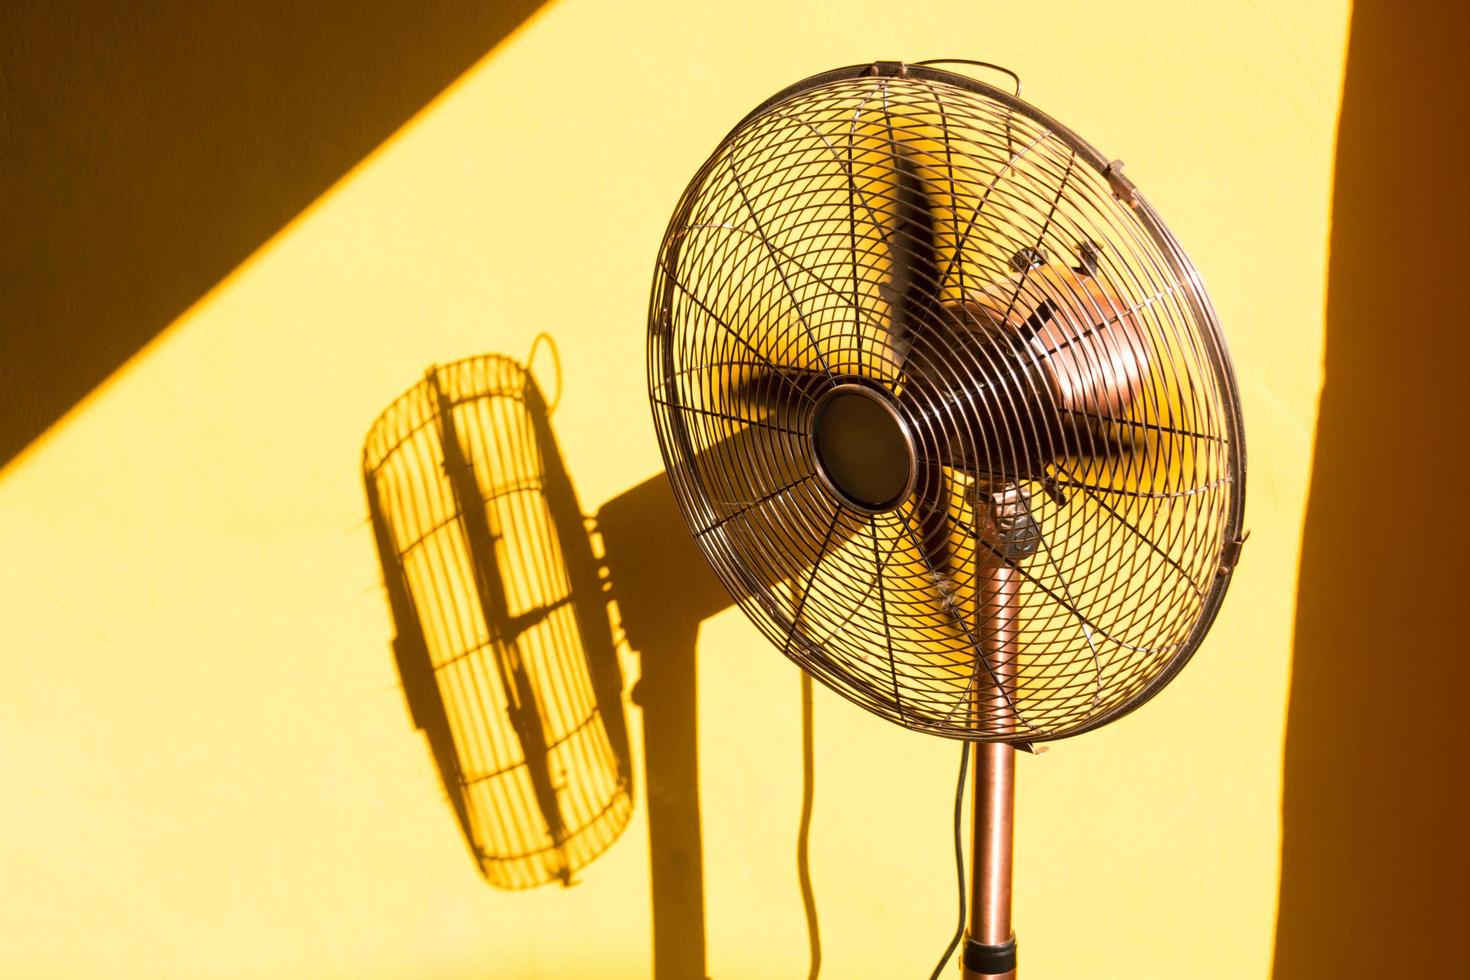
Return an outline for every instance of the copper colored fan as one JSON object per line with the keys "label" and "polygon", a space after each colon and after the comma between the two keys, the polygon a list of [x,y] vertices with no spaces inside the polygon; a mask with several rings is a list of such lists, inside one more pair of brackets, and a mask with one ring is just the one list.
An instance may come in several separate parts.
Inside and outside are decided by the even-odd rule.
{"label": "copper colored fan", "polygon": [[1116,163],[1011,92],[931,65],[879,62],[819,74],[776,94],[738,124],[695,175],[679,202],[660,249],[648,324],[649,387],[656,427],[680,509],[703,553],[756,625],[797,664],[844,697],[901,726],[976,743],[973,899],[963,960],[966,976],[1010,976],[1016,967],[1009,909],[1013,751],[1090,730],[1125,715],[1157,693],[1197,649],[1224,595],[1241,543],[1245,453],[1235,383],[1217,320],[1199,277],[1167,228]]}

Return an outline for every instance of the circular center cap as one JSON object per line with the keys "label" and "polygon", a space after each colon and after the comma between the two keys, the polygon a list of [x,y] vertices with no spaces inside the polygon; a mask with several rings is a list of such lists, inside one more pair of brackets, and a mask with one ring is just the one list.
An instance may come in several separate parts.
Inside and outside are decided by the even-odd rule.
{"label": "circular center cap", "polygon": [[878,512],[892,509],[908,496],[915,479],[915,452],[909,429],[886,394],[858,384],[844,384],[830,390],[819,399],[814,410],[811,439],[819,477],[828,490],[850,505],[863,511]]}

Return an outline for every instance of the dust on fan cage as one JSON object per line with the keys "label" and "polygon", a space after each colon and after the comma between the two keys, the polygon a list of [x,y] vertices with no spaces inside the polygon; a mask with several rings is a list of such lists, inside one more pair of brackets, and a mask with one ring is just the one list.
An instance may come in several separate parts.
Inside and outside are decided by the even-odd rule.
{"label": "dust on fan cage", "polygon": [[[1010,94],[936,69],[884,63],[818,75],[771,98],[737,126],[703,166],[679,201],[659,256],[650,311],[649,386],[657,429],[687,522],[717,571],[764,633],[804,668],[862,707],[907,727],[958,738],[1030,744],[1091,730],[1136,707],[1170,680],[1199,643],[1222,597],[1240,535],[1244,456],[1234,385],[1214,313],[1188,259],[1115,162]],[[1003,633],[1025,656],[989,663],[982,640]],[[983,593],[1005,579],[1005,601]],[[722,452],[738,436],[749,451]]]}
{"label": "dust on fan cage", "polygon": [[632,815],[630,752],[621,704],[621,677],[607,617],[589,616],[573,597],[603,590],[582,517],[549,428],[545,400],[530,371],[508,358],[484,355],[432,370],[380,416],[367,436],[362,464],[372,522],[395,628],[394,650],[414,724],[424,731],[458,822],[486,880],[499,887],[520,890],[558,880],[564,884],[617,839]]}

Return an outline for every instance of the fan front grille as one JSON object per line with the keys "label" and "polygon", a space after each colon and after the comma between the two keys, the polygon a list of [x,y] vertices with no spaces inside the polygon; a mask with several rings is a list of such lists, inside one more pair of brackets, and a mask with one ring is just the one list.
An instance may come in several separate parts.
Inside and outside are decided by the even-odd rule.
{"label": "fan front grille", "polygon": [[[683,516],[715,570],[759,628],[790,658],[853,702],[906,727],[962,738],[1026,742],[1063,737],[1105,723],[1149,697],[1185,662],[1208,626],[1225,587],[1242,509],[1243,451],[1234,383],[1214,315],[1197,274],[1144,200],[1118,198],[1129,189],[1079,137],[1005,93],[941,70],[846,69],[808,80],[754,112],[720,146],[683,194],[660,251],[650,311],[649,382],[656,428]],[[897,505],[865,509],[834,489],[813,437],[818,405],[839,385],[860,385],[906,420],[918,474]],[[1031,550],[1008,548],[994,536],[1000,498],[1015,503],[1032,531]],[[1002,630],[1014,630],[1013,658],[1000,673],[982,652]],[[989,591],[998,573],[1008,579],[1009,608],[998,612]],[[1003,676],[1005,711],[982,695]]]}

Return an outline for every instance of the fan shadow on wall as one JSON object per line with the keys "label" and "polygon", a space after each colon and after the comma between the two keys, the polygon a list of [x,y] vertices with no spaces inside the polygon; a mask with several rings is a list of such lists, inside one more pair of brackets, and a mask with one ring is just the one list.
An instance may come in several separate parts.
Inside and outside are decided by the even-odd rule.
{"label": "fan shadow on wall", "polygon": [[1463,393],[1470,342],[1457,294],[1466,274],[1470,200],[1458,183],[1470,144],[1460,123],[1470,79],[1463,52],[1470,35],[1470,10],[1447,2],[1412,5],[1360,0],[1353,7],[1337,150],[1327,293],[1325,367],[1300,568],[1284,774],[1282,865],[1274,976],[1281,979],[1358,976],[1441,977],[1461,975],[1470,853],[1464,817],[1470,798],[1463,770],[1470,746],[1464,703],[1470,680],[1463,614],[1470,518],[1464,499],[1465,464],[1470,452]]}
{"label": "fan shadow on wall", "polygon": [[[662,472],[608,502],[587,522],[550,426],[548,406],[531,371],[507,357],[488,355],[433,369],[379,418],[367,437],[363,462],[369,508],[396,632],[394,651],[413,722],[426,735],[447,795],[476,863],[491,885],[521,889],[559,880],[564,885],[615,841],[631,817],[634,794],[620,670],[608,608],[612,599],[626,641],[640,656],[640,676],[630,698],[642,711],[653,908],[654,973],[661,978],[704,977],[706,960],[698,774],[695,653],[700,622],[732,604],[686,532]],[[802,675],[804,800],[797,855],[814,977],[820,962],[820,942],[806,856],[813,783],[810,681]]]}

